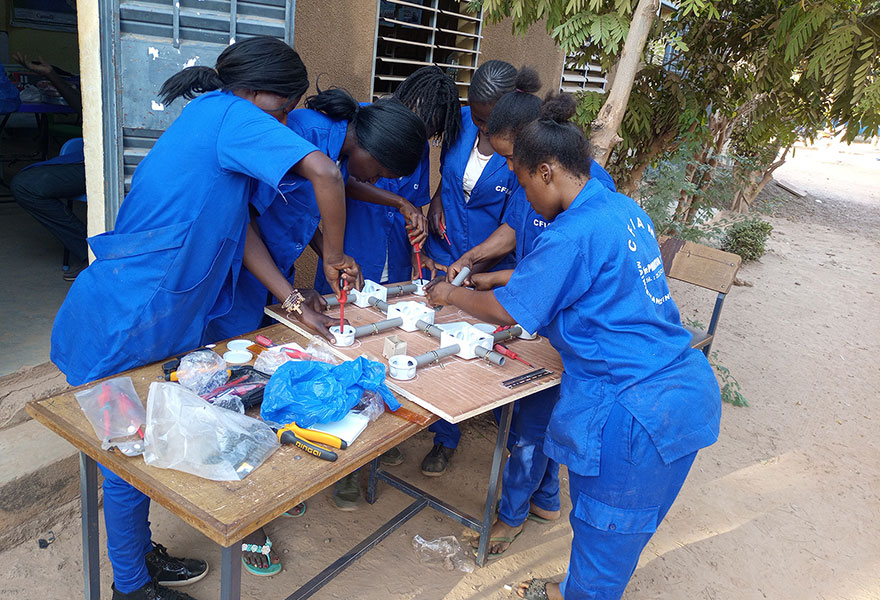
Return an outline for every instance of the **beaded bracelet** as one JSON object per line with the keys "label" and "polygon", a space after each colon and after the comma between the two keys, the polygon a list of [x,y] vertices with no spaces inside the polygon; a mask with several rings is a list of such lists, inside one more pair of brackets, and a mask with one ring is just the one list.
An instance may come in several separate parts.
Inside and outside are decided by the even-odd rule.
{"label": "beaded bracelet", "polygon": [[284,301],[281,306],[287,313],[295,312],[300,315],[302,315],[302,310],[301,306],[305,299],[301,292],[297,289],[295,287]]}

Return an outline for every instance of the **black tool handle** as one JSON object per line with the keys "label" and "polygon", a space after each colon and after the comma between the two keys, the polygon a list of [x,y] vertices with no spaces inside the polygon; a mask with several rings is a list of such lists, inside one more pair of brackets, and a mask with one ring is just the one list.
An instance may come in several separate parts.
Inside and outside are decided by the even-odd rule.
{"label": "black tool handle", "polygon": [[290,431],[284,431],[279,438],[281,444],[292,444],[306,452],[321,459],[326,460],[331,462],[336,461],[338,457],[336,453],[325,449],[319,446],[314,445],[300,438]]}

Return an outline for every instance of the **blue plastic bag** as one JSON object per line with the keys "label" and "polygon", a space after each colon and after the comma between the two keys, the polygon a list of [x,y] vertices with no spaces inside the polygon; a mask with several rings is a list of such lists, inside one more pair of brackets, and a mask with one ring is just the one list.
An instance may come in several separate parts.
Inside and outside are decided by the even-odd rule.
{"label": "blue plastic bag", "polygon": [[308,428],[317,423],[326,423],[341,420],[360,400],[365,391],[377,392],[392,411],[397,410],[400,405],[385,384],[385,366],[381,363],[360,357],[354,360],[335,365],[317,361],[291,361],[280,366],[273,375],[266,386],[261,411],[261,419],[285,425],[295,421],[300,427]]}

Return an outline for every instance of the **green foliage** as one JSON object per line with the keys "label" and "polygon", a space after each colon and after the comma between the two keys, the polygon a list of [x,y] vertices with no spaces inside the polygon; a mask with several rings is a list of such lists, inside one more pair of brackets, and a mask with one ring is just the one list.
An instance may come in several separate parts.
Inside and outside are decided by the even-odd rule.
{"label": "green foliage", "polygon": [[[680,146],[676,153],[663,159],[655,166],[648,169],[636,196],[638,202],[651,218],[658,235],[668,235],[689,241],[714,243],[723,235],[724,221],[711,222],[714,216],[714,209],[721,208],[728,200],[733,176],[731,170],[725,167],[714,167],[697,163],[693,158],[693,142]],[[691,195],[698,204],[693,221],[685,223],[675,220],[675,210],[683,193]],[[702,177],[708,177],[712,182],[704,189],[695,183]],[[694,177],[688,175],[690,169],[694,170]]]}
{"label": "green foliage", "polygon": [[765,244],[773,229],[771,224],[756,217],[751,217],[735,222],[727,228],[722,244],[722,249],[739,255],[744,262],[758,259],[765,253]]}
{"label": "green foliage", "polygon": [[717,352],[713,352],[709,360],[718,377],[721,396],[722,401],[737,407],[748,407],[749,403],[741,392],[741,388],[737,379],[733,376],[728,368],[717,362]]}

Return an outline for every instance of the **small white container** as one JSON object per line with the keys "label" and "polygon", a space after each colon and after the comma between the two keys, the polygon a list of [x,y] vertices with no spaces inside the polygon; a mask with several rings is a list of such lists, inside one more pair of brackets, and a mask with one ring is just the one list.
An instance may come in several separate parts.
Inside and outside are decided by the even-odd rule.
{"label": "small white container", "polygon": [[416,362],[414,358],[406,355],[394,355],[389,360],[389,374],[393,379],[402,380],[410,380],[414,378],[416,374]]}
{"label": "small white container", "polygon": [[338,346],[345,347],[353,345],[355,341],[355,328],[350,325],[345,325],[344,329],[341,332],[339,326],[332,326],[329,330],[335,339],[335,345]]}
{"label": "small white container", "polygon": [[246,350],[255,343],[246,339],[235,339],[237,340],[232,340],[227,343],[227,349],[231,351]]}
{"label": "small white container", "polygon": [[521,325],[519,326],[522,331],[522,333],[518,336],[520,339],[527,340],[533,340],[537,338],[537,333],[531,333],[527,332]]}
{"label": "small white container", "polygon": [[429,280],[423,279],[416,279],[411,281],[417,288],[413,293],[414,295],[421,296],[425,296],[426,294],[423,289],[429,282]]}
{"label": "small white container", "polygon": [[243,364],[249,362],[253,357],[252,353],[246,350],[230,350],[224,353],[223,358],[228,364]]}

